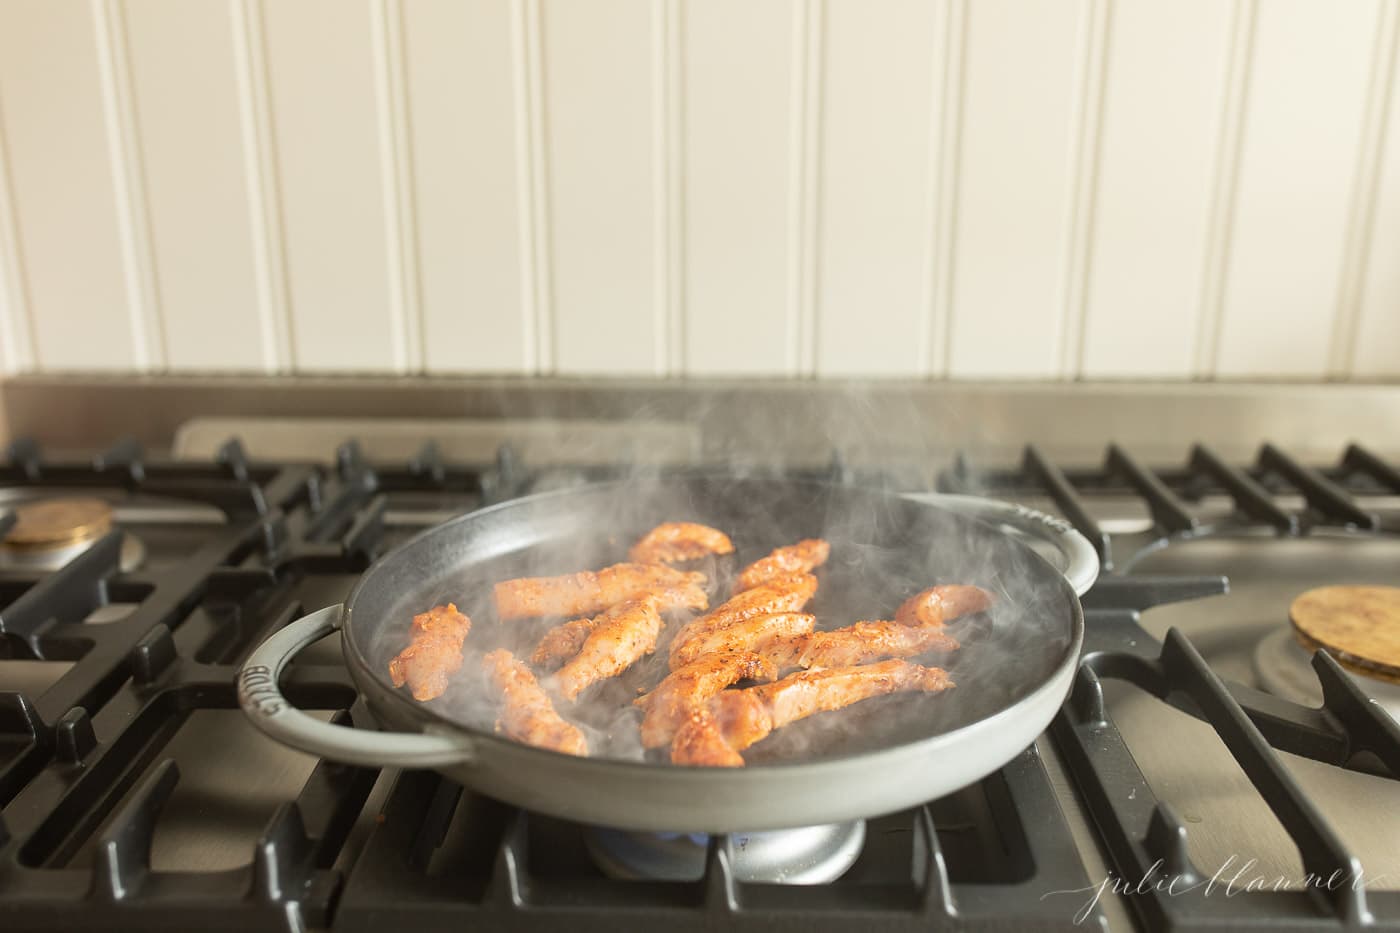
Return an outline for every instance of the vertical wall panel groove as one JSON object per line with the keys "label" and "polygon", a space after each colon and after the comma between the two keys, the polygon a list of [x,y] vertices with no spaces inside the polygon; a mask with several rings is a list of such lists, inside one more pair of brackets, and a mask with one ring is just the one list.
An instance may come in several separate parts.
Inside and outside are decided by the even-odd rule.
{"label": "vertical wall panel groove", "polygon": [[49,372],[141,370],[127,297],[131,280],[122,247],[123,229],[113,164],[99,43],[101,34],[94,5],[89,2],[0,4],[0,110],[3,114],[10,201],[32,341],[34,368]]}
{"label": "vertical wall panel groove", "polygon": [[530,252],[528,109],[521,79],[520,8],[513,0],[484,0],[466,5],[453,0],[412,0],[401,5],[403,77],[402,201],[413,210],[403,223],[413,242],[404,259],[417,287],[423,367],[430,373],[533,373],[536,348]]}
{"label": "vertical wall panel groove", "polygon": [[542,11],[549,212],[550,255],[557,371],[581,375],[654,375],[665,361],[657,359],[656,280],[665,273],[656,267],[656,160],[654,40],[659,9],[654,0],[602,0],[584,5],[565,0],[545,0]]}
{"label": "vertical wall panel groove", "polygon": [[[392,372],[402,370],[402,331],[391,309],[394,287],[385,234],[393,222],[383,194],[385,171],[380,144],[382,125],[377,109],[373,4],[366,0],[350,5],[329,0],[291,4],[268,3],[263,8],[272,121],[275,128],[286,266],[298,372]],[[305,49],[317,48],[316,68],[305,68]]]}
{"label": "vertical wall panel groove", "polygon": [[1102,111],[1098,125],[1098,154],[1089,235],[1090,262],[1086,268],[1080,378],[1189,378],[1194,371],[1212,186],[1216,179],[1232,12],[1218,0],[1180,0],[1167,5],[1150,0],[1115,0],[1107,27]]}
{"label": "vertical wall panel groove", "polygon": [[1246,105],[1253,50],[1257,0],[1234,0],[1226,88],[1223,100],[1207,241],[1195,366],[1196,378],[1213,378],[1218,368],[1232,221],[1238,183],[1241,148],[1247,117]]}
{"label": "vertical wall panel groove", "polygon": [[[938,170],[933,156],[936,80],[940,64],[938,6],[919,0],[891,0],[874,6],[854,0],[829,0],[823,11],[819,137],[819,176],[815,303],[816,374],[820,375],[909,378],[926,371],[927,324],[928,240],[933,223],[932,181]],[[878,315],[879,326],[871,327],[872,315]]]}
{"label": "vertical wall panel groove", "polygon": [[119,232],[136,369],[149,371],[163,369],[166,363],[165,339],[155,273],[141,147],[133,101],[123,10],[118,0],[91,0],[109,155],[117,204]]}
{"label": "vertical wall panel groove", "polygon": [[678,373],[683,359],[681,239],[683,209],[681,198],[682,147],[678,131],[680,124],[680,85],[679,0],[653,0],[652,43],[653,220],[654,304],[654,349],[656,372],[661,375]]}
{"label": "vertical wall panel groove", "polygon": [[958,193],[967,34],[967,0],[948,0],[946,6],[938,129],[937,169],[931,264],[929,342],[930,375],[946,376],[950,370],[953,341],[953,309]]}
{"label": "vertical wall panel groove", "polygon": [[822,0],[801,0],[794,18],[791,143],[789,238],[792,244],[789,275],[789,338],[788,371],[795,374],[810,375],[815,367],[817,279],[819,272],[815,256],[819,223],[819,144],[820,140]]}
{"label": "vertical wall panel groove", "polygon": [[289,372],[295,358],[286,275],[274,130],[271,120],[265,47],[260,0],[230,0],[230,12],[235,50],[235,70],[239,101],[240,133],[244,153],[245,183],[253,242],[253,256],[257,293],[256,310],[265,372]]}
{"label": "vertical wall panel groove", "polygon": [[0,373],[24,372],[34,367],[37,358],[25,281],[25,271],[14,210],[3,110],[0,108]]}
{"label": "vertical wall panel groove", "polygon": [[151,252],[163,329],[166,368],[171,371],[258,371],[268,368],[265,337],[260,319],[256,245],[247,184],[249,151],[242,132],[237,35],[229,4],[188,3],[183,0],[121,0],[131,78],[131,99],[139,133]]}
{"label": "vertical wall panel groove", "polygon": [[[1400,379],[1400,264],[1393,260],[1400,252],[1400,111],[1400,69],[1392,64],[1386,94],[1385,114],[1379,133],[1378,163],[1371,212],[1360,266],[1357,270],[1358,296],[1349,373],[1353,379]],[[1391,10],[1392,19],[1400,18]]]}
{"label": "vertical wall panel groove", "polygon": [[1034,5],[1010,0],[982,0],[967,5],[962,124],[955,234],[957,238],[952,285],[955,320],[951,340],[950,375],[971,378],[1048,378],[1060,375],[1064,303],[1061,293],[1066,262],[1066,211],[1074,173],[1072,119],[1080,70],[1077,60],[1086,6]]}
{"label": "vertical wall panel groove", "polygon": [[1079,85],[1072,122],[1074,126],[1071,162],[1073,174],[1068,205],[1064,281],[1062,287],[1062,324],[1060,354],[1061,378],[1072,379],[1081,376],[1084,362],[1088,279],[1093,258],[1093,220],[1098,181],[1099,147],[1111,10],[1108,0],[1084,0],[1088,8],[1083,15]]}
{"label": "vertical wall panel groove", "polygon": [[[709,0],[680,4],[683,53],[679,79],[677,169],[682,171],[676,244],[682,255],[675,287],[681,288],[683,363],[685,373],[701,375],[767,374],[791,372],[789,354],[795,352],[795,331],[788,315],[796,309],[790,292],[797,239],[793,222],[794,121],[793,86],[794,22],[800,0],[755,4],[742,0]],[[745,29],[733,30],[735,19],[743,19]]]}
{"label": "vertical wall panel groove", "polygon": [[1355,365],[1363,292],[1375,223],[1376,209],[1395,69],[1400,0],[1382,0],[1380,26],[1375,35],[1371,72],[1366,94],[1366,106],[1351,203],[1329,357],[1329,375],[1333,378],[1349,378]]}
{"label": "vertical wall panel groove", "polygon": [[552,373],[556,365],[556,334],[553,309],[549,223],[548,182],[546,167],[546,134],[540,0],[514,0],[513,34],[518,135],[517,144],[520,157],[519,176],[521,191],[522,276],[525,282],[528,368],[540,373]]}
{"label": "vertical wall panel groove", "polygon": [[412,158],[403,49],[401,0],[373,0],[370,7],[379,142],[386,227],[385,234],[390,284],[389,299],[395,367],[401,372],[422,370],[424,360],[422,315],[419,288],[417,224],[412,175]]}
{"label": "vertical wall panel groove", "polygon": [[1372,0],[1327,7],[1304,0],[1273,0],[1257,5],[1247,96],[1248,122],[1240,143],[1238,185],[1231,217],[1216,369],[1219,378],[1322,378],[1326,376],[1347,231],[1349,201],[1356,174],[1380,5]]}

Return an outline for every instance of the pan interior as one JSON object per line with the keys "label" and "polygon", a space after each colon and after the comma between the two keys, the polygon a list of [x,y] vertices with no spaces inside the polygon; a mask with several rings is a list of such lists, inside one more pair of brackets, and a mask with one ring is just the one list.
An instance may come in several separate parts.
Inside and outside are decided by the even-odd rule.
{"label": "pan interior", "polygon": [[[745,753],[750,767],[848,756],[925,739],[972,724],[1014,705],[1045,683],[1071,650],[1077,609],[1072,591],[1055,569],[1029,548],[986,525],[892,493],[829,484],[700,475],[684,479],[637,479],[526,498],[466,515],[422,534],[370,568],[350,598],[345,628],[348,658],[367,669],[389,701],[417,717],[491,735],[496,715],[495,699],[480,673],[480,654],[500,646],[526,657],[540,633],[560,620],[496,621],[491,596],[493,583],[515,577],[565,574],[624,561],[630,543],[662,521],[697,521],[728,532],[737,552],[686,567],[710,574],[712,606],[724,600],[734,572],[776,547],[809,537],[824,537],[832,543],[829,563],[817,571],[821,586],[809,607],[821,628],[835,628],[863,619],[888,619],[903,599],[934,584],[969,583],[985,587],[998,597],[992,612],[951,623],[948,631],[962,643],[959,652],[911,659],[948,669],[957,687],[941,694],[895,694],[809,718],[783,728]],[[464,663],[446,694],[422,705],[391,686],[387,663],[407,643],[412,615],[450,600],[474,619]],[[586,728],[592,757],[664,762],[664,755],[641,751],[631,700],[665,676],[666,641],[686,617],[669,619],[657,651],[622,675],[585,693],[577,706],[558,705],[561,712]]]}

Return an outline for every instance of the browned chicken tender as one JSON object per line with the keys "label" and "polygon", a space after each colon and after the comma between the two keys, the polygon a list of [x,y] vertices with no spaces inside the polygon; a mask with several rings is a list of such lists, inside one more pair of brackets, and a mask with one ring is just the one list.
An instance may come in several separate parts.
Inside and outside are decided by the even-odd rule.
{"label": "browned chicken tender", "polygon": [[588,752],[586,738],[580,729],[563,719],[555,710],[548,696],[527,666],[504,650],[495,650],[483,656],[483,666],[495,687],[502,695],[502,707],[496,726],[497,730],[516,741],[573,755],[585,756]]}
{"label": "browned chicken tender", "polygon": [[746,650],[766,653],[768,646],[811,633],[816,625],[816,617],[810,614],[793,612],[782,612],[754,616],[723,628],[694,635],[678,648],[673,647],[669,657],[672,670],[676,670],[714,653]]}
{"label": "browned chicken tender", "polygon": [[777,669],[772,662],[755,651],[726,651],[708,655],[673,672],[649,693],[633,702],[647,712],[639,730],[643,746],[649,748],[662,747],[670,742],[677,728],[684,722],[691,711],[725,688],[742,680],[770,680],[777,676]]}
{"label": "browned chicken tender", "polygon": [[407,683],[414,698],[419,701],[426,701],[441,696],[447,688],[449,676],[457,671],[463,663],[462,646],[471,628],[471,619],[458,611],[453,603],[413,616],[410,644],[389,662],[389,673],[395,688]]}
{"label": "browned chicken tender", "polygon": [[595,620],[591,618],[581,618],[562,623],[545,632],[532,652],[530,660],[535,666],[547,669],[556,668],[578,653],[595,626]]}
{"label": "browned chicken tender", "polygon": [[541,616],[577,617],[594,614],[619,603],[649,594],[657,594],[662,608],[706,609],[709,599],[704,590],[706,575],[696,572],[687,573],[659,564],[622,563],[598,570],[554,577],[522,578],[497,583],[494,588],[497,615],[501,620]]}
{"label": "browned chicken tender", "polygon": [[671,746],[672,763],[712,767],[743,767],[745,762],[742,756],[729,742],[720,722],[708,706],[690,708],[685,719],[674,735]]}
{"label": "browned chicken tender", "polygon": [[819,712],[836,710],[873,697],[900,691],[938,692],[954,686],[946,671],[899,660],[890,660],[876,664],[800,672],[769,684],[721,692],[710,700],[705,710],[692,713],[677,731],[672,742],[671,757],[675,764],[711,766],[741,766],[739,752],[768,736],[775,729]]}
{"label": "browned chicken tender", "polygon": [[589,686],[617,675],[654,650],[663,624],[655,596],[645,596],[613,606],[596,619],[592,628],[579,652],[554,675],[553,684],[560,695],[573,702]]}
{"label": "browned chicken tender", "polygon": [[655,527],[636,543],[629,551],[629,560],[638,563],[672,563],[698,559],[710,554],[727,554],[733,552],[734,547],[728,536],[719,530],[698,523],[686,522],[668,522]]}
{"label": "browned chicken tender", "polygon": [[929,588],[909,598],[896,610],[895,622],[908,626],[941,626],[959,617],[987,610],[994,604],[993,594],[979,587],[970,585],[942,585]]}
{"label": "browned chicken tender", "polygon": [[[891,621],[861,621],[849,626],[833,630],[813,632],[794,640],[792,663],[804,668],[831,668],[861,665],[888,658],[907,658],[933,651],[951,652],[959,648],[958,642],[938,627],[901,625]],[[773,658],[777,660],[782,656],[775,653]]]}
{"label": "browned chicken tender", "polygon": [[733,594],[754,588],[775,578],[796,573],[808,573],[828,560],[830,549],[829,543],[825,539],[805,539],[794,544],[778,548],[765,557],[745,567],[740,573],[733,587]]}
{"label": "browned chicken tender", "polygon": [[703,637],[755,616],[800,611],[816,592],[818,585],[817,577],[809,574],[795,574],[776,578],[764,584],[736,595],[707,614],[690,622],[678,632],[671,643],[670,666],[674,669],[688,663],[680,659],[690,656],[687,644],[694,639]]}

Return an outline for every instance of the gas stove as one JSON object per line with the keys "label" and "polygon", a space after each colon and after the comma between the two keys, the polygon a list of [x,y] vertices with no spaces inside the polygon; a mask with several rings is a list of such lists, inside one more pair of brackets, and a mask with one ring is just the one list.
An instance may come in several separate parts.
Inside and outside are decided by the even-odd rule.
{"label": "gas stove", "polygon": [[[844,452],[794,471],[836,482],[993,495],[1064,516],[1095,545],[1106,571],[1086,598],[1087,644],[1073,693],[1049,732],[1000,771],[955,795],[867,822],[863,838],[834,840],[851,864],[837,879],[814,884],[752,883],[735,866],[770,840],[742,835],[659,839],[651,856],[688,865],[666,880],[638,880],[598,846],[601,832],[489,800],[431,772],[362,769],[309,758],[265,739],[237,711],[233,675],[251,647],[304,611],[339,602],[374,558],[444,518],[527,493],[624,474],[624,459],[568,462],[506,444],[483,456],[446,455],[425,436],[415,452],[383,458],[373,437],[295,462],[242,442],[190,431],[176,456],[150,456],[129,440],[94,455],[46,454],[31,442],[14,443],[0,475],[5,557],[0,563],[0,907],[8,929],[584,929],[649,928],[1054,930],[1111,929],[1400,929],[1400,730],[1383,709],[1393,684],[1295,647],[1288,612],[1299,594],[1325,584],[1395,585],[1400,572],[1400,479],[1390,461],[1355,445],[1321,466],[1266,444],[1248,463],[1201,446],[1149,466],[1116,445],[1093,464],[1066,463],[1031,445],[1017,462],[984,465],[953,455],[942,465],[858,462]],[[290,701],[337,721],[367,721],[333,638],[306,650],[285,683]]]}

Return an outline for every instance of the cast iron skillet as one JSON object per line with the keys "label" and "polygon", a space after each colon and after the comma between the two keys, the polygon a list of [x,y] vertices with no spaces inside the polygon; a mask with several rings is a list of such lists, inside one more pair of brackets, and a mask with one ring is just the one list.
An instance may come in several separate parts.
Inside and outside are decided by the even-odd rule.
{"label": "cast iron skillet", "polygon": [[[461,516],[414,538],[370,567],[343,606],[330,606],[286,626],[254,651],[239,674],[239,702],[256,726],[280,742],[332,760],[376,766],[435,768],[462,784],[520,806],[572,820],[624,829],[715,832],[754,831],[830,823],[892,812],[952,792],[1003,766],[1046,728],[1068,691],[1084,634],[1078,594],[1091,585],[1099,567],[1091,547],[1065,523],[1017,506],[962,497],[920,497],[821,483],[704,475],[670,480],[633,480],[531,496]],[[743,769],[690,768],[638,756],[627,712],[603,722],[587,716],[594,757],[581,758],[525,746],[494,733],[479,673],[479,652],[499,644],[530,645],[529,623],[494,621],[489,596],[492,583],[515,576],[565,573],[624,560],[628,544],[651,526],[669,520],[696,520],[729,532],[742,564],[801,537],[826,537],[833,549],[811,608],[825,628],[869,618],[887,618],[904,597],[936,583],[976,583],[997,595],[994,611],[953,625],[964,647],[953,656],[927,660],[947,668],[958,687],[940,694],[897,694],[790,725],[750,750]],[[391,685],[387,661],[406,644],[411,615],[450,599],[474,618],[466,662],[447,695],[423,705]],[[289,706],[276,683],[285,665],[301,648],[339,628],[348,670],[385,732],[325,723]],[[1069,563],[1065,576],[1006,527],[1054,544]],[[635,684],[625,680],[596,690],[588,709],[621,709],[620,693],[601,703],[608,690],[631,692]],[[630,675],[654,682],[660,668]],[[664,664],[664,649],[646,664]]]}

